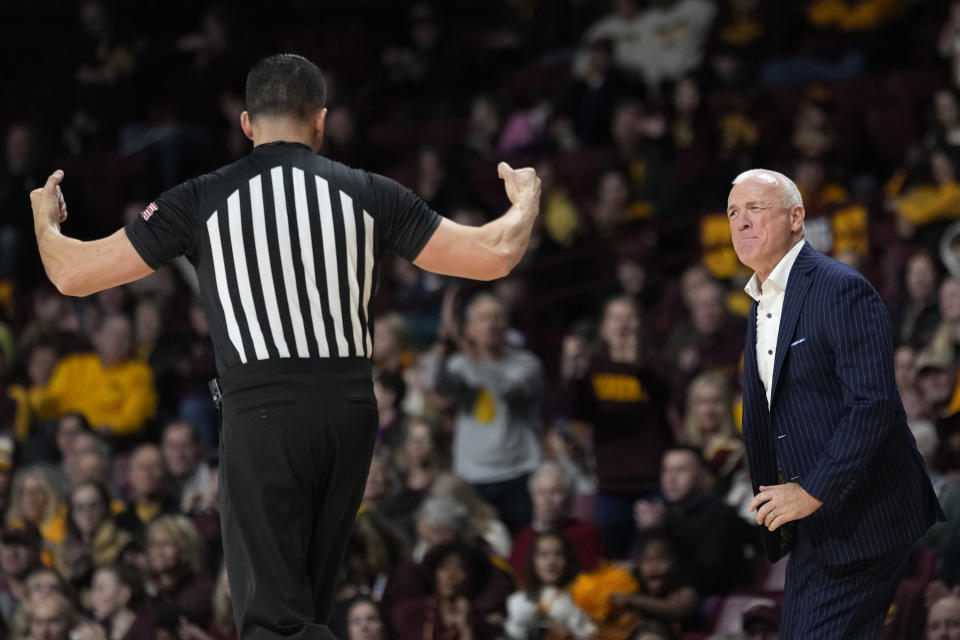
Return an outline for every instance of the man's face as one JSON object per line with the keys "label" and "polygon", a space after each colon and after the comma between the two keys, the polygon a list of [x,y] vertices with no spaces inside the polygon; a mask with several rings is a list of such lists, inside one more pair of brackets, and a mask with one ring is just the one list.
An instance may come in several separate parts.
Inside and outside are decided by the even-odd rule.
{"label": "man's face", "polygon": [[727,210],[735,252],[742,263],[755,271],[768,274],[791,248],[794,235],[802,229],[804,214],[803,207],[788,208],[784,206],[783,193],[777,183],[766,183],[757,178],[752,178],[733,186],[729,195]]}
{"label": "man's face", "polygon": [[692,397],[691,410],[695,421],[705,438],[717,434],[724,422],[727,403],[723,388],[718,384],[711,382],[704,382],[691,391]]}
{"label": "man's face", "polygon": [[199,448],[194,440],[190,427],[186,425],[179,424],[167,428],[163,435],[162,446],[162,454],[167,471],[175,478],[182,478],[194,471],[199,460]]}
{"label": "man's face", "polygon": [[74,414],[67,414],[60,418],[57,423],[56,440],[57,446],[63,457],[70,455],[72,446],[77,435],[83,431],[83,426],[80,418]]}
{"label": "man's face", "polygon": [[36,558],[34,551],[27,545],[17,541],[11,541],[7,543],[0,543],[0,569],[2,569],[4,574],[18,578],[23,578],[32,567]]}
{"label": "man's face", "polygon": [[557,473],[541,473],[536,479],[533,486],[532,497],[534,512],[534,519],[538,524],[552,527],[557,525],[566,517],[569,498],[563,480]]}
{"label": "man's face", "polygon": [[701,472],[699,464],[691,452],[681,450],[666,452],[662,463],[661,474],[661,490],[665,498],[671,502],[680,501],[692,495],[698,490]]}
{"label": "man's face", "polygon": [[103,458],[98,450],[102,444],[97,436],[88,431],[82,431],[74,436],[70,440],[65,453],[63,466],[74,487],[88,480],[105,481],[107,460]]}
{"label": "man's face", "polygon": [[95,347],[100,358],[106,363],[115,363],[128,359],[132,345],[132,329],[130,321],[121,316],[114,316],[105,320],[95,337]]}
{"label": "man's face", "polygon": [[725,315],[724,298],[724,293],[722,288],[714,283],[708,283],[703,285],[695,292],[693,297],[695,304],[691,310],[692,320],[697,331],[703,335],[711,335],[722,327]]}
{"label": "man's face", "polygon": [[27,363],[27,372],[32,384],[37,385],[41,385],[46,384],[52,374],[57,362],[58,355],[56,349],[48,346],[38,346],[31,351]]}
{"label": "man's face", "polygon": [[134,499],[155,495],[160,489],[163,479],[163,467],[160,451],[153,446],[139,448],[131,457],[128,478]]}
{"label": "man's face", "polygon": [[623,301],[611,302],[607,307],[602,320],[600,330],[601,337],[611,350],[618,350],[636,339],[640,326],[640,319],[634,307]]}
{"label": "man's face", "polygon": [[109,483],[109,479],[110,475],[106,460],[97,454],[90,452],[86,452],[76,457],[68,470],[68,475],[73,486],[78,486],[83,483],[92,482]]}
{"label": "man's face", "polygon": [[465,335],[478,347],[486,349],[495,349],[502,346],[506,329],[506,320],[503,307],[496,299],[486,296],[473,303],[470,309],[465,328]]}

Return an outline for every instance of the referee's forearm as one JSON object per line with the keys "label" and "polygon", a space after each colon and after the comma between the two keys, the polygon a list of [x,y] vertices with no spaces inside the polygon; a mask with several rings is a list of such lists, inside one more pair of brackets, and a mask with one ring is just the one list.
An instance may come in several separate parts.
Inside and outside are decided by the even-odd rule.
{"label": "referee's forearm", "polygon": [[77,247],[82,243],[78,240],[66,237],[54,225],[35,225],[35,230],[38,248],[47,276],[60,292],[66,295],[73,295],[69,276],[72,259],[75,255]]}
{"label": "referee's forearm", "polygon": [[539,193],[537,197],[533,197],[514,203],[503,216],[484,225],[491,235],[494,251],[502,257],[505,264],[505,275],[509,273],[521,260],[527,248],[535,219],[539,210]]}

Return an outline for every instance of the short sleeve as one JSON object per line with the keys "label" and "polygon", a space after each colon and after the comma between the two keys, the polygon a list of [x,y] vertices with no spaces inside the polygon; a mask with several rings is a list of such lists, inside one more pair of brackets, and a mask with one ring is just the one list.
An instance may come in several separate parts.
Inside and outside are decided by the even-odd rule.
{"label": "short sleeve", "polygon": [[177,257],[184,255],[193,258],[199,235],[199,206],[198,183],[196,179],[183,183],[166,191],[148,205],[140,215],[126,225],[127,236],[140,255],[151,268],[156,269]]}
{"label": "short sleeve", "polygon": [[382,226],[381,233],[386,248],[406,259],[411,261],[415,260],[441,222],[441,216],[427,205],[420,196],[393,180],[377,174],[370,174],[378,210],[373,212],[376,222]]}

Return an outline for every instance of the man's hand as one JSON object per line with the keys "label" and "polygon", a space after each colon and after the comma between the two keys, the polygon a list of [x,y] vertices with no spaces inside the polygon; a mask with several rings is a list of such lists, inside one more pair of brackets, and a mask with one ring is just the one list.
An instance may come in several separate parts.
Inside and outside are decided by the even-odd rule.
{"label": "man's hand", "polygon": [[792,483],[770,486],[761,486],[759,492],[754,498],[750,505],[750,511],[757,511],[756,521],[759,525],[767,527],[770,532],[774,531],[784,524],[807,517],[819,508],[823,504],[804,490],[798,483]]}
{"label": "man's hand", "polygon": [[500,162],[498,166],[498,175],[504,182],[506,193],[511,203],[515,204],[519,202],[538,202],[540,197],[541,181],[533,168],[526,168],[514,169],[505,162]]}
{"label": "man's hand", "polygon": [[39,229],[53,226],[59,229],[59,224],[67,219],[67,207],[60,186],[64,174],[62,170],[58,170],[50,175],[44,186],[33,190],[30,195],[34,218],[35,228]]}
{"label": "man's hand", "polygon": [[442,346],[449,347],[453,346],[460,347],[463,338],[457,317],[457,300],[461,291],[460,285],[456,284],[450,284],[444,291],[441,304],[441,312],[437,335],[439,341]]}

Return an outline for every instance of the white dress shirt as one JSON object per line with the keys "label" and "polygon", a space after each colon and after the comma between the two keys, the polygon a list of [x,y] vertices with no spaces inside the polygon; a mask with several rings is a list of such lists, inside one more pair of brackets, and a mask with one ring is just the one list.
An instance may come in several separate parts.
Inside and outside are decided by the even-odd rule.
{"label": "white dress shirt", "polygon": [[769,408],[771,400],[771,391],[776,350],[783,305],[789,274],[805,241],[801,238],[784,256],[761,285],[758,276],[755,272],[745,287],[745,292],[757,301],[756,350],[758,373],[764,386]]}

